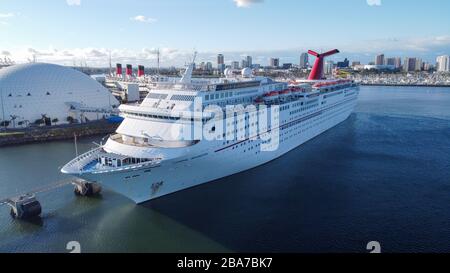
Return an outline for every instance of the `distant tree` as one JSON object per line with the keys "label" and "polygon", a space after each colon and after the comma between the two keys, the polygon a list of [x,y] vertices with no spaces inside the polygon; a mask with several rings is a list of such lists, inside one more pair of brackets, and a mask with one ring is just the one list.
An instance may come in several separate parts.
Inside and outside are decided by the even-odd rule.
{"label": "distant tree", "polygon": [[0,122],[0,127],[8,127],[10,125],[10,121],[6,120],[4,120]]}
{"label": "distant tree", "polygon": [[35,120],[34,124],[35,124],[40,126],[44,124],[46,122],[42,119],[39,119]]}
{"label": "distant tree", "polygon": [[43,122],[43,124],[47,125],[51,125],[51,119],[46,115],[48,114],[41,114]]}
{"label": "distant tree", "polygon": [[52,124],[56,124],[55,125],[59,122],[59,119],[58,118],[54,118],[53,120],[52,118]]}
{"label": "distant tree", "polygon": [[69,124],[75,123],[74,122],[74,118],[70,116],[68,116],[67,119],[66,119]]}

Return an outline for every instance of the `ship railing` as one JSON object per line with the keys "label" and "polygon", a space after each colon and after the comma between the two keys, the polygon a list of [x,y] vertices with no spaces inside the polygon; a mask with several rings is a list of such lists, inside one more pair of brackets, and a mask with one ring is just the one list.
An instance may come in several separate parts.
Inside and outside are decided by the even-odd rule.
{"label": "ship railing", "polygon": [[91,162],[94,158],[94,156],[96,156],[102,151],[102,147],[98,147],[96,148],[91,150],[79,156],[72,160],[63,167],[63,169],[69,170],[69,169],[73,170],[76,167],[77,171],[81,172],[83,168],[87,163]]}
{"label": "ship railing", "polygon": [[167,82],[169,83],[163,82],[165,83],[158,83],[154,88],[154,90],[168,90],[189,91],[195,92],[202,91],[215,91],[212,89],[215,89],[214,85],[207,84],[201,83],[179,83]]}
{"label": "ship railing", "polygon": [[159,166],[162,160],[162,158],[153,158],[155,159],[150,159],[149,161],[133,164],[131,164],[119,167],[106,167],[103,169],[99,169],[95,171],[91,171],[92,174],[96,174],[109,173],[116,172],[127,171],[145,168],[147,167],[149,168],[153,168]]}

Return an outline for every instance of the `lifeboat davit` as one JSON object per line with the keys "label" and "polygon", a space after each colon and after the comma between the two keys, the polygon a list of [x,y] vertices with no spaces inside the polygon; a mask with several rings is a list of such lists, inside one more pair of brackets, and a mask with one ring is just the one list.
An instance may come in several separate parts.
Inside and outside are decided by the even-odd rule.
{"label": "lifeboat davit", "polygon": [[264,103],[264,101],[262,97],[258,97],[255,99],[255,103],[259,104],[260,103]]}
{"label": "lifeboat davit", "polygon": [[279,96],[285,97],[291,95],[291,90],[289,89],[285,89],[287,90],[284,90],[279,93],[281,95]]}
{"label": "lifeboat davit", "polygon": [[268,102],[272,102],[277,99],[279,98],[279,92],[277,91],[271,91],[273,92],[266,93],[264,96],[264,100]]}
{"label": "lifeboat davit", "polygon": [[283,90],[279,92],[280,98],[280,99],[285,100],[287,100],[291,94],[291,90],[287,89],[285,90]]}
{"label": "lifeboat davit", "polygon": [[300,94],[300,92],[301,94],[303,90],[299,87],[291,87],[290,90],[292,95],[296,96]]}

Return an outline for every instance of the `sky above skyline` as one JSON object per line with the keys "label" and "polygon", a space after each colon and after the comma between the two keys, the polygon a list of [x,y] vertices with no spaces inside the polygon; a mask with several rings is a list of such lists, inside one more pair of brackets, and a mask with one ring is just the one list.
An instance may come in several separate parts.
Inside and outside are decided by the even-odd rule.
{"label": "sky above skyline", "polygon": [[161,66],[180,66],[190,60],[194,50],[199,52],[197,61],[215,61],[217,53],[223,53],[227,62],[238,61],[245,55],[252,55],[255,63],[266,65],[270,57],[279,57],[281,62],[298,63],[300,53],[308,49],[325,50],[338,47],[342,53],[333,58],[339,60],[346,57],[364,62],[372,61],[378,52],[391,56],[406,56],[419,57],[434,63],[436,56],[450,53],[450,1],[434,0],[347,0],[343,1],[325,0],[152,0],[145,1],[139,0],[118,1],[114,0],[0,0],[0,57],[7,56],[17,62],[25,62],[35,55],[38,61],[52,62],[69,65],[86,61],[90,66],[107,66],[110,50],[114,62],[125,62],[155,66],[155,48],[161,48]]}

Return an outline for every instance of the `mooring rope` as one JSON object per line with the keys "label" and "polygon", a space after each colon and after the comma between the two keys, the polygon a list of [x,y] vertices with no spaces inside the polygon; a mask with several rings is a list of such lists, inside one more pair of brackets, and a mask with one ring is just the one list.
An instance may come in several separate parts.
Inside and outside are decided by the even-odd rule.
{"label": "mooring rope", "polygon": [[[14,197],[21,196],[29,194],[37,194],[46,192],[57,189],[61,187],[65,186],[72,183],[74,179],[66,179],[57,182],[53,184],[47,185],[33,190],[24,194],[22,194],[14,196]],[[8,198],[7,198],[0,200],[0,206],[8,204],[8,202],[12,197]]]}

